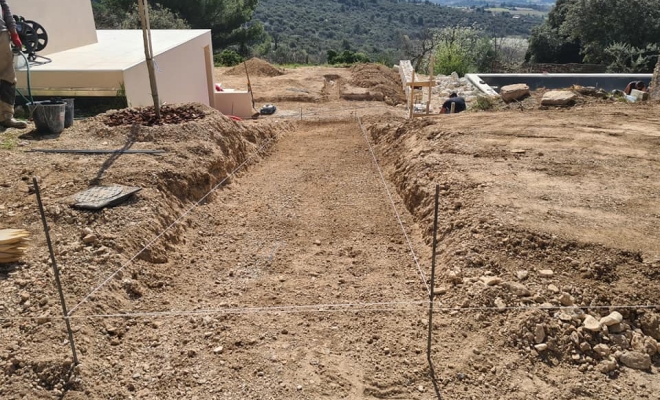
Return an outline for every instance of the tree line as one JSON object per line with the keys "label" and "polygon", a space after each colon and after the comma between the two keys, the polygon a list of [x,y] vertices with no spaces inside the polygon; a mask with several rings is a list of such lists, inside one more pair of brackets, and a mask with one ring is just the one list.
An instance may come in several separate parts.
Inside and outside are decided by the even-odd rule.
{"label": "tree line", "polygon": [[[247,57],[258,56],[276,63],[319,64],[349,60],[368,60],[390,64],[407,57],[418,62],[430,54],[428,46],[435,42],[446,43],[446,32],[462,32],[464,39],[436,49],[444,54],[446,63],[456,63],[464,70],[486,67],[498,63],[498,45],[492,38],[516,37],[529,39],[526,61],[533,63],[590,63],[607,65],[611,72],[649,72],[658,60],[660,37],[660,8],[657,0],[558,0],[546,18],[535,16],[512,16],[506,13],[490,13],[482,7],[463,9],[442,6],[430,1],[384,0],[152,0],[151,5],[152,27],[156,29],[174,29],[199,28],[212,29],[213,43],[221,63],[235,63]],[[92,0],[98,28],[139,28],[135,0]],[[473,54],[487,54],[477,60]],[[476,47],[467,49],[459,48],[467,45]]]}
{"label": "tree line", "polygon": [[[447,27],[471,27],[493,37],[510,36],[527,37],[534,26],[542,22],[541,17],[527,16],[517,19],[498,13],[444,7],[428,1],[382,0],[155,0],[149,2],[152,29],[212,28],[214,49],[218,52],[218,60],[234,62],[246,57],[257,56],[276,63],[319,64],[347,59],[371,60],[391,64],[402,58],[411,58],[404,48],[411,48],[411,42],[423,41],[431,31]],[[98,29],[134,29],[139,27],[135,0],[92,0]]]}
{"label": "tree line", "polygon": [[611,72],[651,72],[658,59],[660,36],[660,5],[658,0],[558,0],[543,24],[533,29],[530,40],[527,61],[539,63],[590,63],[606,65]]}

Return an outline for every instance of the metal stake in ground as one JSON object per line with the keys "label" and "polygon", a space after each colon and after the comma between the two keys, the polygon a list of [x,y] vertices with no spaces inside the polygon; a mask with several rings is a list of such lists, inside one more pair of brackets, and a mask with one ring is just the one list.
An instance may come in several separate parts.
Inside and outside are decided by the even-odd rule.
{"label": "metal stake in ground", "polygon": [[48,247],[50,254],[53,269],[62,307],[63,314],[68,332],[69,342],[71,347],[74,365],[79,365],[74,340],[67,309],[64,297],[57,265],[46,219],[38,183],[36,178],[33,178],[33,182],[45,234]]}
{"label": "metal stake in ground", "polygon": [[437,245],[438,208],[439,202],[439,193],[440,189],[439,185],[436,185],[435,200],[434,222],[433,229],[432,261],[430,284],[429,304],[428,323],[427,359],[428,361],[432,380],[437,395],[440,400],[441,397],[435,375],[434,367],[431,359],[432,345],[433,315],[433,309],[435,286],[436,255]]}

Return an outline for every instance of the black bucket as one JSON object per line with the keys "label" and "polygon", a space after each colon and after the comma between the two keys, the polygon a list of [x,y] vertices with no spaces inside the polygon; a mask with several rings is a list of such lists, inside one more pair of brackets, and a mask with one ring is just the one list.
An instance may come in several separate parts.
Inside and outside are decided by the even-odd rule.
{"label": "black bucket", "polygon": [[28,103],[31,118],[33,119],[38,132],[45,133],[59,134],[64,130],[65,124],[66,103],[63,101],[46,101],[42,102]]}
{"label": "black bucket", "polygon": [[67,99],[63,99],[63,100],[66,104],[65,114],[65,118],[64,127],[67,128],[73,125],[74,121],[74,100],[73,98],[69,98]]}

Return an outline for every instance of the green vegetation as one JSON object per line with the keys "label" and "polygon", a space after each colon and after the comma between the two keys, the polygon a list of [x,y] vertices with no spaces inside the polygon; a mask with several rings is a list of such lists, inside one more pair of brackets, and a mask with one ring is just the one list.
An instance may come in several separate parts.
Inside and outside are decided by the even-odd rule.
{"label": "green vegetation", "polygon": [[[213,60],[220,65],[234,65],[249,57],[257,56],[277,64],[349,64],[368,61],[390,64],[396,63],[401,59],[412,59],[416,67],[427,62],[431,53],[438,51],[438,70],[463,73],[474,70],[488,71],[493,65],[493,46],[489,38],[528,37],[533,27],[543,23],[542,17],[488,12],[485,7],[459,8],[441,6],[428,1],[410,0],[155,0],[150,2],[152,27],[157,29],[212,28],[214,49],[218,52]],[[137,28],[139,24],[134,0],[92,0],[98,28]],[[444,34],[451,31],[468,35],[459,42],[449,41]]]}
{"label": "green vegetation", "polygon": [[18,141],[17,134],[13,133],[3,132],[5,133],[1,132],[2,134],[0,137],[0,149],[3,150],[12,150],[16,148],[18,144]]}
{"label": "green vegetation", "polygon": [[371,61],[366,55],[348,50],[344,50],[342,53],[338,53],[334,50],[328,50],[327,54],[327,58],[328,64],[333,65],[342,64],[346,65],[358,63],[367,63]]}
{"label": "green vegetation", "polygon": [[555,63],[584,62],[608,65],[612,72],[651,72],[657,60],[658,49],[656,44],[660,42],[660,8],[657,0],[592,0],[588,1],[578,0],[557,0],[556,5],[549,14],[546,22],[532,31],[527,59],[533,62],[550,62]]}
{"label": "green vegetation", "polygon": [[495,104],[492,98],[484,96],[477,96],[470,109],[484,111],[490,110],[494,108]]}
{"label": "green vegetation", "polygon": [[401,59],[411,59],[419,56],[418,45],[431,31],[447,27],[473,27],[492,37],[516,36],[527,37],[534,26],[542,23],[543,19],[536,16],[523,16],[516,20],[509,15],[488,13],[483,9],[460,9],[441,6],[428,2],[412,2],[392,0],[260,0],[253,19],[260,22],[271,39],[271,46],[256,50],[253,54],[275,63],[304,63],[321,64],[326,63],[328,49],[340,52],[347,50],[363,54],[372,60],[388,64],[396,63]]}
{"label": "green vegetation", "polygon": [[[98,29],[140,29],[140,19],[138,13],[138,7],[135,1],[120,7],[117,0],[100,0],[92,3],[95,17],[95,21]],[[161,5],[148,3],[150,18],[150,24],[153,29],[189,29],[190,25],[182,18],[177,14],[168,9],[162,7]]]}
{"label": "green vegetation", "polygon": [[[248,55],[250,47],[263,41],[265,37],[262,25],[257,22],[249,23],[252,19],[258,0],[158,0],[150,2],[154,10],[165,9],[169,14],[164,20],[168,23],[159,26],[155,24],[155,16],[152,15],[151,27],[155,29],[175,29],[181,19],[188,26],[195,29],[212,29],[213,44],[216,49],[223,49],[233,45],[241,55]],[[135,13],[135,0],[92,0],[97,28],[102,29],[121,29],[123,20],[132,18]]]}
{"label": "green vegetation", "polygon": [[226,49],[221,52],[214,55],[214,62],[216,66],[227,66],[229,67],[237,65],[245,61],[245,58],[243,57],[235,51],[230,49]]}
{"label": "green vegetation", "polygon": [[458,27],[440,29],[436,34],[436,43],[434,47],[436,56],[434,67],[434,72],[446,75],[456,72],[462,76],[469,72],[486,71],[490,69],[497,57],[492,41],[484,32],[472,28]]}
{"label": "green vegetation", "polygon": [[548,11],[536,10],[531,8],[521,7],[511,7],[509,8],[497,7],[495,8],[487,8],[484,10],[494,13],[508,13],[512,15],[533,15],[542,17],[548,14]]}

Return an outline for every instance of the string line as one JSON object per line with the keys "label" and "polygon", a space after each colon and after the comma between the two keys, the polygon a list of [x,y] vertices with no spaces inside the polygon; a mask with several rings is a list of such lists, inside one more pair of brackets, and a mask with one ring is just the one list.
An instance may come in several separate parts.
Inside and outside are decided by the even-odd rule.
{"label": "string line", "polygon": [[258,149],[239,165],[221,181],[212,188],[201,198],[191,206],[181,215],[169,225],[165,229],[134,255],[118,269],[110,275],[99,285],[95,288],[77,304],[69,310],[68,315],[70,316],[83,304],[87,302],[92,295],[93,295],[104,286],[120,272],[133,262],[139,255],[149,248],[173,227],[200,205],[204,200],[221,186],[231,177],[240,170],[276,138],[276,136],[274,136],[269,139]]}
{"label": "string line", "polygon": [[363,135],[373,158],[374,162],[394,211],[399,224],[402,230],[415,263],[421,279],[427,290],[430,297],[431,293],[431,289],[428,284],[427,279],[418,260],[418,258],[414,250],[410,239],[407,233],[390,191],[379,164],[374,151],[364,129],[361,119],[358,116],[357,120]]}

